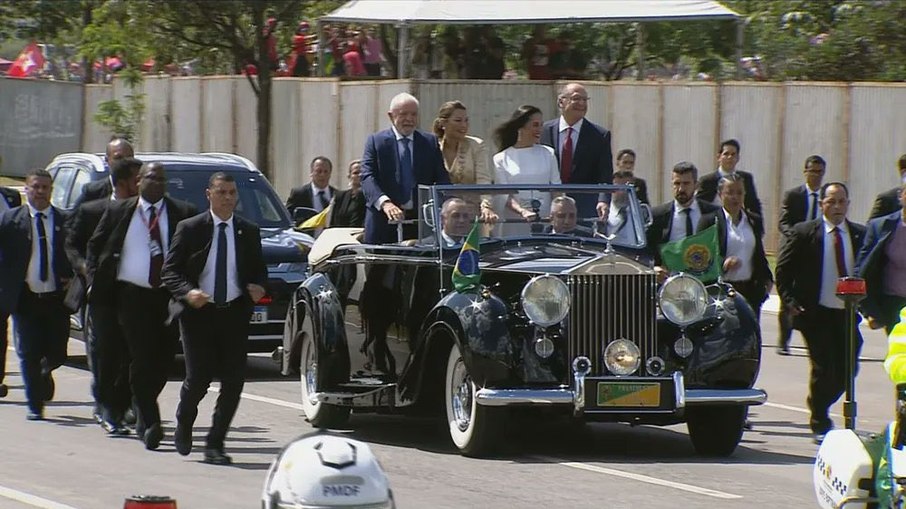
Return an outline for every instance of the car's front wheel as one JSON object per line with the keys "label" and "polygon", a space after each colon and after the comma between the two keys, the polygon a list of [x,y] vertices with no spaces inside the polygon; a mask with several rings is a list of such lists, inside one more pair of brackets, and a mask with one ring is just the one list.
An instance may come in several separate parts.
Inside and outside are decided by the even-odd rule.
{"label": "car's front wheel", "polygon": [[477,404],[475,397],[477,389],[464,363],[458,346],[454,343],[449,355],[445,373],[445,405],[449,431],[452,440],[461,453],[467,456],[482,456],[492,451],[499,437],[498,430],[502,428],[503,412],[495,412],[494,409]]}
{"label": "car's front wheel", "polygon": [[318,384],[318,354],[315,339],[311,313],[307,313],[302,320],[302,326],[299,332],[301,344],[300,366],[301,382],[301,397],[303,410],[311,425],[318,428],[332,428],[344,425],[349,417],[351,408],[332,405],[318,401],[315,395],[319,391]]}
{"label": "car's front wheel", "polygon": [[694,447],[699,454],[706,456],[726,457],[733,453],[741,440],[744,429],[746,414],[746,407],[739,405],[726,405],[722,406],[707,406],[687,409],[687,427]]}

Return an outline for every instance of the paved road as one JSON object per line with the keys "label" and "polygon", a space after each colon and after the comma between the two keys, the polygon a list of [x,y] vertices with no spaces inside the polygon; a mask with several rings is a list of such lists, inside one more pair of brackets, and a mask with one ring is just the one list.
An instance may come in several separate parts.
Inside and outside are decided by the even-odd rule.
{"label": "paved road", "polygon": [[[499,458],[479,460],[456,455],[441,426],[430,420],[414,420],[393,416],[353,416],[354,437],[370,442],[389,475],[400,508],[460,508],[469,507],[545,508],[602,506],[610,509],[687,507],[709,509],[768,507],[816,507],[811,485],[811,466],[815,449],[810,438],[804,406],[808,366],[804,350],[796,348],[792,357],[781,357],[765,347],[759,385],[769,391],[769,403],[751,413],[755,425],[733,457],[719,461],[696,457],[683,425],[663,428],[595,424],[578,431],[562,423],[550,424],[523,419],[509,425],[509,445]],[[27,423],[19,372],[13,351],[8,366],[10,393],[0,404],[0,508],[105,509],[120,507],[129,494],[166,494],[177,499],[180,509],[233,509],[256,507],[267,467],[283,445],[297,435],[311,431],[298,408],[298,381],[280,377],[273,362],[264,356],[251,359],[251,377],[226,447],[236,462],[231,468],[201,464],[199,452],[186,458],[176,455],[172,443],[173,419],[165,423],[166,438],[158,452],[147,452],[134,437],[108,438],[91,419],[88,398],[89,377],[80,342],[70,342],[71,363],[57,371],[57,397],[46,410],[47,422]],[[893,391],[880,362],[886,346],[882,333],[867,332],[860,377],[860,428],[875,430],[882,429],[893,408]],[[160,400],[164,417],[174,415],[180,375],[172,377]],[[771,345],[776,335],[775,315],[765,314],[765,343]],[[198,425],[208,426],[215,393],[204,400]],[[196,444],[203,441],[204,429],[195,429]]]}

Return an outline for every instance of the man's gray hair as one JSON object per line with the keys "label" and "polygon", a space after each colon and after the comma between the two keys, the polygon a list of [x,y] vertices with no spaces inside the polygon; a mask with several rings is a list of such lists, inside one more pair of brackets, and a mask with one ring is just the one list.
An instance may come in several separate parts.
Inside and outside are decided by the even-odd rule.
{"label": "man's gray hair", "polygon": [[562,195],[554,198],[551,203],[552,207],[555,205],[561,205],[565,203],[570,203],[574,208],[576,205],[576,201],[571,196]]}
{"label": "man's gray hair", "polygon": [[403,92],[393,97],[390,103],[389,110],[392,111],[405,104],[409,103],[413,103],[418,107],[419,103],[418,99],[409,93]]}

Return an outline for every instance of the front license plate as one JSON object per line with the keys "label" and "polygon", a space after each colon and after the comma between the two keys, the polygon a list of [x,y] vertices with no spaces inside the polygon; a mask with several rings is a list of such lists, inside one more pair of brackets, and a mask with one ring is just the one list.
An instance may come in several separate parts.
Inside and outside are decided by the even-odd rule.
{"label": "front license plate", "polygon": [[602,407],[659,407],[661,403],[661,384],[657,383],[633,382],[597,382],[597,406]]}
{"label": "front license plate", "polygon": [[250,319],[250,323],[266,323],[268,320],[268,311],[267,307],[254,307],[253,312]]}

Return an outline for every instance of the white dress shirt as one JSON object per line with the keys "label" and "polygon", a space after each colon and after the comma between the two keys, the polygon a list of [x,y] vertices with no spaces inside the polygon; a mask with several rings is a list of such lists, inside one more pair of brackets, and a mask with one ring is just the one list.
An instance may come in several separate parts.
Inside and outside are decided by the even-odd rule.
{"label": "white dress shirt", "polygon": [[702,215],[697,200],[693,199],[687,208],[691,209],[692,232],[686,232],[686,215],[683,208],[678,202],[674,201],[674,208],[672,224],[670,231],[669,241],[673,241],[682,239],[695,233],[699,221]]}
{"label": "white dress shirt", "polygon": [[[809,188],[807,184],[803,185],[807,195],[806,212],[806,221],[816,219],[822,216],[822,213],[820,205],[820,189],[813,190]],[[814,202],[816,214],[814,218],[810,216],[813,205]]]}
{"label": "white dress shirt", "polygon": [[726,257],[736,256],[742,263],[733,269],[727,271],[724,276],[725,281],[738,282],[751,280],[753,272],[753,258],[756,241],[754,231],[744,211],[740,211],[741,218],[738,224],[734,224],[732,219],[725,209],[722,209],[727,223],[726,240]]}
{"label": "white dress shirt", "polygon": [[566,142],[567,129],[570,127],[573,129],[571,134],[572,142],[572,151],[574,156],[578,141],[579,133],[585,118],[581,118],[571,126],[565,120],[561,115],[559,122],[559,150],[560,160],[562,161],[563,148]]}
{"label": "white dress shirt", "polygon": [[317,212],[321,212],[326,207],[322,207],[319,196],[318,192],[323,192],[324,194],[326,204],[330,203],[332,197],[331,192],[329,186],[323,189],[319,188],[312,183],[311,187],[313,199],[313,207]]}
{"label": "white dress shirt", "polygon": [[[840,309],[845,309],[844,302],[835,295],[838,278],[843,275],[838,275],[836,260],[834,225],[824,217],[823,222],[824,241],[820,291],[819,296],[819,305],[829,308]],[[842,237],[845,264],[848,276],[853,274],[854,258],[847,222],[843,221],[838,227]]]}
{"label": "white dress shirt", "polygon": [[[398,160],[401,161],[405,151],[405,145],[399,141],[405,138],[409,139],[409,146],[413,175],[413,182],[417,187],[417,184],[414,173],[415,169],[414,160],[415,162],[414,151],[414,138],[413,134],[404,137],[396,128],[395,126],[391,125],[391,129],[395,136],[398,153]],[[377,205],[378,210],[382,210],[382,206],[386,201],[390,201],[390,198],[386,195],[381,195],[377,201],[378,207]],[[411,209],[413,206],[411,198],[410,200],[403,204],[399,205],[402,209]]]}
{"label": "white dress shirt", "polygon": [[149,280],[151,252],[150,219],[150,210],[152,206],[156,209],[162,242],[161,250],[165,257],[169,247],[168,230],[168,215],[162,199],[152,205],[140,196],[137,205],[132,215],[125,237],[116,280],[130,283],[134,285],[146,288],[152,288]]}
{"label": "white dress shirt", "polygon": [[226,301],[230,302],[241,296],[242,292],[239,286],[238,272],[236,260],[236,248],[234,224],[234,215],[224,222],[213,213],[209,211],[213,219],[212,241],[205,265],[199,277],[199,286],[201,290],[210,296],[213,302],[215,292],[216,270],[219,229],[219,224],[224,223],[228,225],[225,231],[227,242],[227,289]]}
{"label": "white dress shirt", "polygon": [[[53,207],[48,206],[45,210],[38,211],[29,202],[28,206],[30,214],[31,232],[31,253],[26,276],[26,281],[30,290],[35,293],[43,293],[57,291],[54,270],[54,240],[56,233],[53,215]],[[48,259],[47,281],[40,281],[40,254],[39,239],[36,220],[36,215],[39,211],[44,214],[43,223],[45,230]]]}

